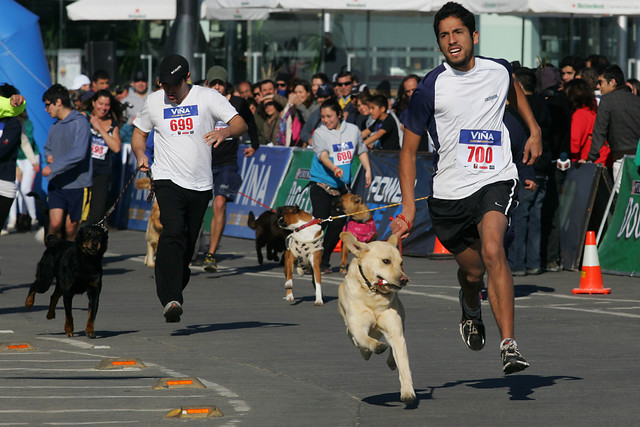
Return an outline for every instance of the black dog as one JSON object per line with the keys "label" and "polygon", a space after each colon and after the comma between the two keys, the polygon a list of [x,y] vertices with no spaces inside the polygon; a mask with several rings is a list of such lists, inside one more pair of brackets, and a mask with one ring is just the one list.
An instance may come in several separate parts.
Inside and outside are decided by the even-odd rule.
{"label": "black dog", "polygon": [[68,337],[73,336],[72,300],[75,294],[87,293],[89,301],[89,310],[88,319],[85,331],[88,338],[95,338],[94,324],[97,312],[102,283],[102,259],[107,248],[108,234],[106,228],[98,225],[89,225],[80,228],[74,242],[63,240],[54,235],[47,236],[45,241],[46,249],[37,267],[36,278],[30,289],[24,306],[28,309],[33,306],[36,293],[44,293],[49,289],[54,279],[56,280],[55,292],[51,296],[47,319],[55,319],[55,311],[58,300],[62,295],[65,309],[65,331]]}
{"label": "black dog", "polygon": [[[267,260],[279,261],[278,253],[285,252],[285,241],[286,237],[290,232],[279,227],[277,223],[278,214],[268,209],[260,215],[257,220],[250,210],[247,225],[254,230],[256,235],[255,244],[259,264],[263,265],[263,256],[261,250],[266,245]],[[285,260],[282,257],[281,266]]]}

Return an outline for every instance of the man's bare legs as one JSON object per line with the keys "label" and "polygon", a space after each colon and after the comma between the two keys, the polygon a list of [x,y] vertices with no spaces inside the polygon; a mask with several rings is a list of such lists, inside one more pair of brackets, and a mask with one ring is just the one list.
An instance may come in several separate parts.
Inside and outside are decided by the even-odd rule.
{"label": "man's bare legs", "polygon": [[218,195],[213,199],[213,215],[210,228],[210,235],[209,250],[205,258],[204,271],[213,272],[217,271],[217,265],[214,256],[220,241],[226,222],[226,208],[227,200],[224,196]]}
{"label": "man's bare legs", "polygon": [[63,209],[55,208],[50,210],[49,215],[49,227],[48,234],[56,235],[62,239],[63,235],[62,231],[63,225],[63,221],[65,230],[64,237],[70,241],[74,241],[79,223],[79,221],[71,221],[68,215],[66,215]]}
{"label": "man's bare legs", "polygon": [[504,236],[507,226],[507,219],[505,215],[497,211],[489,211],[484,216],[478,227],[481,239],[461,253],[456,255],[456,259],[459,265],[458,279],[462,289],[466,305],[471,309],[477,308],[480,304],[479,293],[482,287],[485,268],[489,279],[487,285],[490,304],[502,339],[514,337],[514,310],[513,303],[514,299],[513,280],[507,262],[503,244]]}

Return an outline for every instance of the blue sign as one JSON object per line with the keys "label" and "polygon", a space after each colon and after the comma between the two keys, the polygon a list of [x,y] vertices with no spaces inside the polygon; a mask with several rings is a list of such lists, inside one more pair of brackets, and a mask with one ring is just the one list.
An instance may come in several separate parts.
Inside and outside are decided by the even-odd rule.
{"label": "blue sign", "polygon": [[261,146],[252,157],[245,157],[243,152],[247,145],[241,145],[238,151],[238,158],[239,172],[242,177],[242,184],[235,202],[227,204],[227,220],[223,235],[251,239],[255,239],[255,231],[248,227],[247,223],[249,211],[253,211],[256,217],[266,210],[272,208],[277,192],[288,169],[292,154],[292,150],[287,147],[271,147]]}

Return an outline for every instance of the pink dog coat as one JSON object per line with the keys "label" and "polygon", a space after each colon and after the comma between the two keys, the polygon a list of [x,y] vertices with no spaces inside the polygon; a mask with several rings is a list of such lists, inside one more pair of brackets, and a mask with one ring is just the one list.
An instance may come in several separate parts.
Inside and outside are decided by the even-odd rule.
{"label": "pink dog coat", "polygon": [[371,217],[369,220],[364,223],[353,221],[348,221],[342,231],[347,231],[354,235],[359,242],[369,243],[372,239],[377,233],[377,229],[374,221]]}

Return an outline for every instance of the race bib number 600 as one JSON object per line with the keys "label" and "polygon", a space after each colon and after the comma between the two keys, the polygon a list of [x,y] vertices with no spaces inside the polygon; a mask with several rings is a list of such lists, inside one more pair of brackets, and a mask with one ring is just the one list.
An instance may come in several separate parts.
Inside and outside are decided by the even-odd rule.
{"label": "race bib number 600", "polygon": [[502,169],[502,136],[500,131],[470,130],[463,129],[460,133],[460,137],[457,152],[457,163],[458,167],[480,171],[490,171]]}
{"label": "race bib number 600", "polygon": [[191,106],[169,107],[164,109],[164,119],[165,129],[169,136],[190,135],[195,133],[200,124],[197,105],[189,105]]}

